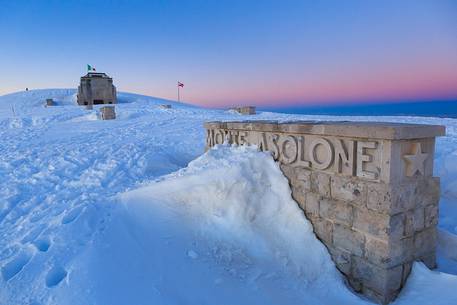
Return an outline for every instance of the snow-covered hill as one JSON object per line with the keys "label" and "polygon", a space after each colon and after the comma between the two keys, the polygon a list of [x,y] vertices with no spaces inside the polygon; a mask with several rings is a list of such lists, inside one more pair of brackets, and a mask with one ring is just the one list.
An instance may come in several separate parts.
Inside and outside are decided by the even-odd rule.
{"label": "snow-covered hill", "polygon": [[[348,290],[325,249],[314,236],[309,223],[291,199],[287,182],[271,158],[250,148],[219,147],[202,156],[204,149],[203,121],[211,120],[270,119],[380,120],[447,125],[447,137],[438,138],[435,169],[442,182],[440,221],[439,273],[416,263],[411,277],[396,304],[457,304],[457,142],[457,119],[399,117],[335,117],[290,115],[264,112],[247,118],[221,110],[210,110],[135,94],[120,93],[116,121],[97,121],[97,107],[90,111],[76,105],[74,89],[54,89],[23,92],[0,96],[0,304],[301,304],[364,304],[368,303]],[[43,106],[46,98],[54,98],[59,105],[47,108]],[[174,105],[172,109],[162,109],[156,106],[165,103]]]}

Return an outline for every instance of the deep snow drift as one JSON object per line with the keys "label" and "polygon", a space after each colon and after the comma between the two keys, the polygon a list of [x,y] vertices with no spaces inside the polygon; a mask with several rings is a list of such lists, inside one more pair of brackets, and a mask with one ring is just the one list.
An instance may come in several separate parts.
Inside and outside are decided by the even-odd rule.
{"label": "deep snow drift", "polygon": [[[97,121],[97,108],[90,111],[75,105],[73,89],[29,91],[0,97],[0,304],[321,304],[368,304],[347,289],[324,247],[314,236],[310,224],[292,200],[286,180],[270,157],[252,148],[235,148],[220,146],[202,156],[204,145],[204,131],[202,125],[205,120],[237,120],[247,118],[225,111],[207,110],[144,96],[120,93],[116,110],[118,119],[111,121]],[[246,119],[279,119],[375,120],[445,124],[448,136],[437,140],[435,172],[442,180],[438,269],[440,273],[418,264],[396,304],[457,304],[457,172],[457,119],[391,117],[332,117],[287,115],[264,112]],[[43,108],[44,98],[54,98],[59,106]],[[173,109],[161,109],[156,106],[163,103],[173,104]]]}

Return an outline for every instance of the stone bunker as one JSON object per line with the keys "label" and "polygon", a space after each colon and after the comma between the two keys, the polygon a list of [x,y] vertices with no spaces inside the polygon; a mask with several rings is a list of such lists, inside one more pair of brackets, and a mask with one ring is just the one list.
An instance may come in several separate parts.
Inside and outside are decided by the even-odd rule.
{"label": "stone bunker", "polygon": [[291,184],[292,195],[312,224],[316,235],[327,247],[336,266],[346,277],[353,289],[382,304],[386,304],[394,299],[406,282],[414,261],[423,261],[429,268],[434,268],[437,237],[438,208],[440,193],[439,177],[433,177],[435,137],[445,135],[444,126],[369,122],[314,122],[310,121],[279,123],[272,121],[247,121],[243,122],[205,122],[207,149],[226,140],[230,143],[241,145],[257,145],[260,150],[270,152]]}
{"label": "stone bunker", "polygon": [[116,93],[116,88],[113,84],[113,79],[106,74],[98,72],[88,72],[86,75],[81,77],[79,88],[78,86],[77,103],[80,105],[107,104],[115,104],[117,100]]}

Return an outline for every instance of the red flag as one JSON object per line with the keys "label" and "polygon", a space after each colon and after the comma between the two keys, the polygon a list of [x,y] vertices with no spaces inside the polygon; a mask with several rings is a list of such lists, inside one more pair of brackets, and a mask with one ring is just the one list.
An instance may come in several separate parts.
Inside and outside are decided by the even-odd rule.
{"label": "red flag", "polygon": [[178,81],[178,87],[184,87],[184,84]]}

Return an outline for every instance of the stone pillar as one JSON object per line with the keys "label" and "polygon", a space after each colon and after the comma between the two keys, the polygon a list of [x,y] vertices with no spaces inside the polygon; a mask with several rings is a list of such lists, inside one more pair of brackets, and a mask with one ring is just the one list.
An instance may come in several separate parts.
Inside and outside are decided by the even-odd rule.
{"label": "stone pillar", "polygon": [[227,141],[240,145],[257,145],[260,150],[270,151],[291,184],[292,195],[313,225],[315,234],[325,244],[337,267],[346,277],[350,285],[357,291],[382,304],[386,304],[395,298],[405,283],[414,261],[422,261],[430,268],[435,268],[436,228],[438,218],[439,188],[439,178],[433,176],[435,137],[445,135],[444,126],[367,122],[301,122],[279,123],[272,121],[251,121],[247,122],[205,122],[207,148]]}
{"label": "stone pillar", "polygon": [[115,109],[115,107],[113,106],[103,106],[105,107],[101,107],[100,110],[102,120],[111,120],[116,118]]}

